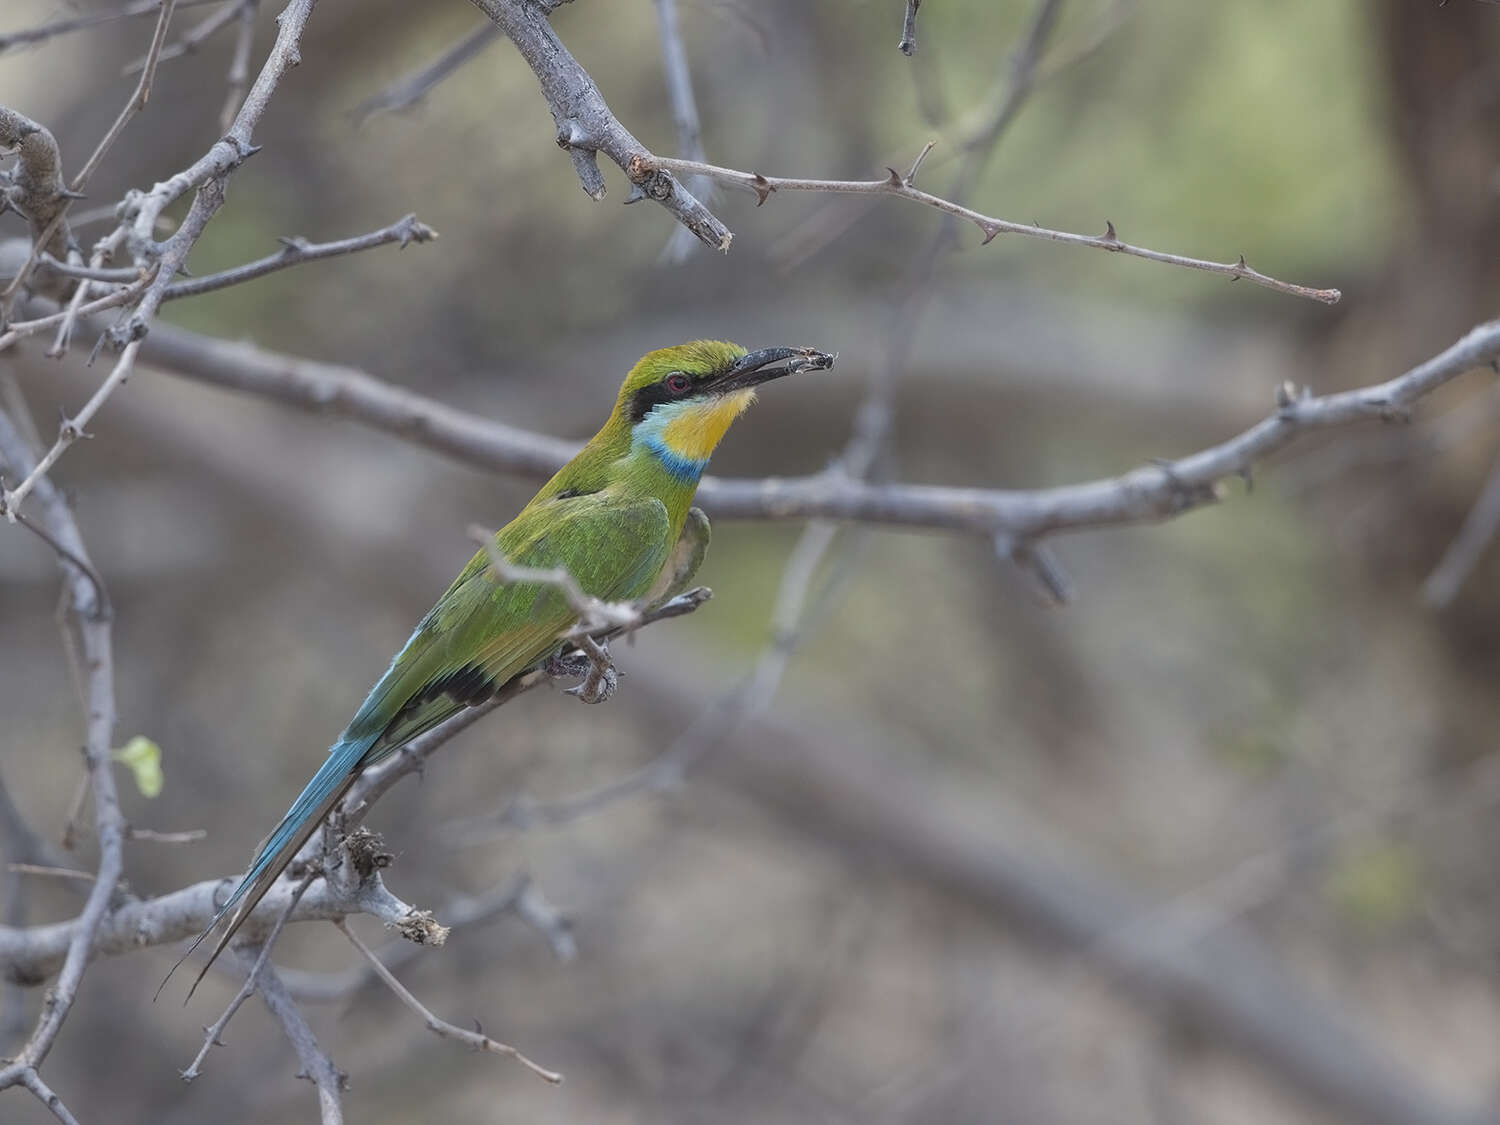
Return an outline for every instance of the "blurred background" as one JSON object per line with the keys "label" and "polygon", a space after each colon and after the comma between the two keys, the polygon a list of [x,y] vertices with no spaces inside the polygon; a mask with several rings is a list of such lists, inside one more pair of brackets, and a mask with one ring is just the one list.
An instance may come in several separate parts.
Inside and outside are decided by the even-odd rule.
{"label": "blurred background", "polygon": [[[377,982],[304,1010],[349,1080],[348,1114],[360,1122],[1276,1122],[1492,1120],[1500,1091],[1500,829],[1500,551],[1491,551],[1445,609],[1419,596],[1486,477],[1500,437],[1494,378],[1473,374],[1427,400],[1412,425],[1340,431],[1300,445],[1225,503],[1164,525],[1068,536],[1055,544],[1079,591],[1074,605],[1047,608],[983,540],[855,528],[826,557],[809,633],[765,715],[740,727],[675,789],[620,801],[564,825],[517,828],[496,819],[516,799],[563,800],[641,768],[745,678],[770,640],[769,616],[797,525],[716,521],[705,609],[617,648],[623,690],[603,709],[539,690],[478,724],[378,806],[396,894],[436,911],[524,875],[572,923],[573,959],[508,911],[403,964],[399,975],[441,1017],[483,1027],[568,1077],[561,1088],[434,1038]],[[1070,0],[1052,39],[1054,59],[1097,45],[1038,84],[970,195],[983,212],[1208,257],[1346,293],[1336,308],[1137,260],[966,231],[941,264],[899,372],[889,476],[996,488],[1070,483],[1204,448],[1263,417],[1282,379],[1322,392],[1389,379],[1500,308],[1500,7],[1468,0],[1266,0],[1256,5]],[[714,460],[726,476],[816,471],[842,448],[869,374],[901,345],[889,328],[941,216],[896,200],[726,194],[714,208],[736,234],[732,253],[665,260],[671,217],[651,204],[621,210],[628,186],[612,167],[604,203],[581,193],[530,70],[502,40],[406,112],[356,118],[360,103],[440,54],[483,20],[469,4],[326,3],[316,9],[302,50],[191,264],[198,275],[274,251],[278,235],[345,238],[415,211],[442,240],[322,262],[166,308],[166,322],[339,363],[497,420],[581,440],[602,421],[626,367],[646,349],[702,336],[839,351],[834,373],[771,388]],[[165,791],[148,801],[123,782],[133,825],[210,833],[192,845],[130,844],[127,878],[141,896],[238,870],[425,609],[469,556],[468,523],[503,524],[536,483],[489,475],[360,428],[145,369],[116,396],[58,470],[116,606],[120,741],[146,734],[164,748]],[[869,178],[938,139],[921,183],[942,193],[1029,17],[1029,4],[928,0],[914,58],[900,55],[897,0],[681,0],[681,18],[710,160],[767,174]],[[236,983],[212,976],[188,1009],[150,996],[176,953],[164,948],[96,963],[46,1072],[82,1122],[311,1122],[317,1109],[289,1046],[259,1005],[246,1005],[192,1087],[177,1080]],[[54,560],[32,536],[0,533],[0,772],[31,824],[55,839],[79,779],[80,714],[57,633]],[[121,67],[146,49],[151,20],[126,21],[0,55],[0,101],[47,124],[76,169],[133,87]],[[89,186],[90,206],[183,168],[216,138],[230,38],[163,65],[150,104]],[[553,20],[625,125],[658,153],[677,151],[651,4],[577,2]],[[43,428],[101,375],[31,347],[17,369]],[[287,932],[277,960],[310,974],[353,970],[355,952],[328,926]],[[32,886],[30,922],[71,917],[77,899],[47,879]],[[3,32],[45,21],[72,5],[7,0]],[[32,1022],[42,990],[4,992],[7,1033]],[[17,1125],[52,1119],[15,1093],[0,1114]],[[275,34],[263,5],[251,73]]]}

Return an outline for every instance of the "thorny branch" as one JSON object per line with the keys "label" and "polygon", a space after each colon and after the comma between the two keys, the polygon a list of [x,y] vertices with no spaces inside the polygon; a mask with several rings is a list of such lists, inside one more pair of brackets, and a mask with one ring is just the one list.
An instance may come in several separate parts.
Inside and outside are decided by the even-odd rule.
{"label": "thorny branch", "polygon": [[[101,338],[121,354],[107,378],[75,417],[64,419],[54,444],[16,488],[0,494],[0,514],[12,518],[19,505],[62,454],[83,433],[87,423],[133,369],[135,357],[157,311],[205,227],[224,201],[224,185],[228,176],[255,150],[250,137],[283,75],[300,61],[299,40],[316,0],[292,0],[280,16],[279,36],[227,135],[190,168],[153,187],[149,193],[131,192],[122,206],[123,225],[103,243],[127,242],[140,267],[155,266],[133,312],[120,324],[113,325]],[[71,185],[76,191],[87,179],[133,113],[145,104],[175,0],[163,0],[162,10],[136,93]],[[180,195],[196,187],[196,198],[178,230],[165,243],[155,243],[154,234],[161,211]],[[45,230],[0,300],[7,300],[20,288],[34,262],[49,245]],[[52,220],[52,229],[59,229],[66,212],[66,202]]]}
{"label": "thorny branch", "polygon": [[585,192],[596,201],[605,197],[606,185],[596,157],[602,152],[623,170],[633,185],[631,200],[644,197],[657,202],[710,248],[727,252],[733,237],[730,231],[669,172],[650,165],[655,158],[613,115],[594,82],[552,30],[546,13],[556,5],[531,3],[526,0],[472,0],[511,39],[537,77],[557,127],[557,144],[569,152]]}
{"label": "thorny branch", "polygon": [[[79,172],[69,184],[60,204],[42,232],[34,237],[31,251],[25,263],[0,295],[0,321],[8,321],[22,287],[41,254],[46,252],[62,259],[68,247],[64,246],[64,253],[58,253],[54,241],[55,234],[66,234],[64,226],[68,208],[73,200],[80,197],[85,187],[131,119],[145,107],[153,84],[157,65],[177,0],[161,0],[159,14],[138,83],[133,93]],[[64,242],[71,243],[70,236]]]}
{"label": "thorny branch", "polygon": [[181,1075],[183,1082],[191,1082],[201,1074],[202,1065],[213,1046],[222,1045],[222,1033],[242,1005],[255,991],[263,970],[269,961],[270,954],[287,920],[318,873],[311,869],[302,879],[293,893],[291,900],[262,943],[241,987],[219,1018],[205,1030],[204,1041],[198,1053]]}
{"label": "thorny branch", "polygon": [[1112,220],[1107,222],[1105,234],[1091,236],[997,218],[916,188],[910,178],[891,168],[883,180],[843,180],[772,177],[695,161],[647,156],[638,172],[662,171],[704,176],[756,194],[761,204],[778,191],[851,194],[885,194],[919,203],[975,224],[982,231],[985,246],[1002,234],[1013,234],[1099,250],[1229,277],[1232,282],[1243,279],[1272,290],[1329,304],[1337,303],[1343,294],[1336,288],[1319,289],[1279,280],[1250,267],[1242,255],[1234,262],[1217,262],[1159,251],[1125,242],[1118,237]]}
{"label": "thorny branch", "polygon": [[562,1084],[563,1075],[542,1067],[515,1048],[486,1036],[476,1022],[476,1030],[470,1031],[456,1026],[437,1017],[418,1000],[347,926],[342,920],[336,920],[335,925],[367,961],[375,973],[405,1005],[422,1018],[426,1027],[440,1037],[454,1040],[480,1050],[511,1058],[551,1085]]}
{"label": "thorny branch", "polygon": [[[1025,543],[1061,532],[1161,520],[1222,499],[1224,481],[1251,473],[1260,463],[1306,434],[1368,422],[1402,420],[1422,398],[1466,372],[1500,359],[1500,320],[1479,325],[1446,350],[1390,381],[1319,397],[1282,388],[1267,418],[1224,442],[1171,461],[1144,466],[1118,477],[1042,489],[1014,490],[858,481],[835,469],[800,477],[753,480],[704,476],[696,498],[710,515],[729,518],[789,520],[822,517],[901,527],[921,527],[1008,537],[1012,543]],[[578,450],[575,444],[485,420],[379,380],[357,369],[286,356],[243,343],[222,341],[162,325],[147,339],[144,354],[150,362],[186,377],[350,419],[477,467],[540,478],[550,476]]]}
{"label": "thorny branch", "polygon": [[[273,965],[267,964],[262,967],[259,983],[259,992],[267,1008],[280,1024],[296,1052],[303,1069],[301,1073],[314,1082],[318,1092],[322,1125],[342,1125],[343,1119],[341,1096],[347,1079],[322,1049]],[[238,960],[249,969],[256,958],[256,951],[252,948],[236,951]]]}
{"label": "thorny branch", "polygon": [[[723,744],[735,730],[768,710],[793,657],[808,635],[812,613],[846,585],[857,563],[845,540],[847,563],[811,598],[814,577],[843,529],[838,522],[815,518],[806,524],[784,566],[770,622],[770,637],[749,674],[736,688],[700,712],[688,729],[666,750],[634,773],[584,794],[549,803],[534,802],[522,793],[499,813],[449,826],[447,834],[456,843],[470,843],[493,836],[494,830],[566,823],[642,791],[660,791],[680,784],[686,772]],[[913,270],[890,323],[885,343],[855,416],[849,440],[830,472],[862,482],[876,469],[891,429],[898,376],[904,370],[917,321],[932,293],[931,284],[940,256],[949,243],[951,220],[946,220]],[[1008,74],[991,120],[980,130],[954,183],[954,194],[960,199],[972,188],[982,164],[1030,91],[1036,67],[1055,25],[1062,0],[1040,0],[1026,35],[1007,68]],[[916,159],[907,177],[914,178],[931,146]]]}
{"label": "thorny branch", "polygon": [[[648,197],[660,203],[707,245],[727,253],[733,235],[672,174],[711,179],[756,193],[761,204],[775,191],[869,194],[888,194],[930,206],[978,225],[986,243],[1005,233],[1082,246],[1249,281],[1276,291],[1332,304],[1342,297],[1337,289],[1318,289],[1277,280],[1249,266],[1242,255],[1234,262],[1216,262],[1149,249],[1122,241],[1109,221],[1103,235],[1089,236],[991,217],[919,189],[893,168],[886,179],[859,181],[771,177],[713,165],[697,159],[672,159],[653,154],[631,135],[609,109],[595,83],[557,37],[546,17],[557,3],[529,3],[525,0],[473,0],[513,41],[534,72],[557,125],[557,144],[570,152],[585,192],[597,201],[605,195],[605,183],[596,160],[601,151],[619,166],[633,185],[631,200]],[[914,19],[916,4],[908,10],[908,20]],[[669,36],[663,42],[670,55]]]}
{"label": "thorny branch", "polygon": [[[38,1073],[70,1012],[123,871],[123,842],[126,826],[118,801],[110,755],[115,717],[112,638],[109,609],[68,503],[50,481],[43,480],[38,488],[39,518],[51,539],[67,549],[59,558],[66,586],[70,618],[82,655],[87,725],[84,755],[94,804],[95,831],[100,853],[95,882],[62,947],[59,977],[44,1002],[37,1027],[16,1058],[0,1070],[0,1089],[23,1084],[40,1098],[63,1120],[68,1120],[61,1102],[44,1085]],[[28,473],[32,455],[27,442],[7,412],[0,410],[0,458],[14,473]]]}

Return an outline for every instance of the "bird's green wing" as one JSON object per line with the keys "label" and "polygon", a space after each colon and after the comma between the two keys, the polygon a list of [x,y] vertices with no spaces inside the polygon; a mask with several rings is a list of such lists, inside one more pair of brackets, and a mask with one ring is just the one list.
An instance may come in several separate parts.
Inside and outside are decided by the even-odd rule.
{"label": "bird's green wing", "polygon": [[[558,588],[530,583],[499,584],[489,569],[487,553],[481,549],[424,618],[347,728],[344,737],[375,737],[363,764],[375,761],[465,707],[482,701],[510,679],[534,666],[556,649],[560,637],[578,618]],[[608,491],[558,499],[527,509],[496,535],[501,555],[518,566],[567,569],[586,593],[610,601],[633,601],[647,594],[668,557],[671,526],[665,506],[656,498],[621,498]]]}

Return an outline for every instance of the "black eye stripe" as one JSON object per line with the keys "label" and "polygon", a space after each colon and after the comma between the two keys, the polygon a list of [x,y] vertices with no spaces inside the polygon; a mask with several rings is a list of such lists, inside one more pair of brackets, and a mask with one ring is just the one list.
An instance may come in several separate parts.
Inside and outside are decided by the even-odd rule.
{"label": "black eye stripe", "polygon": [[[694,388],[693,379],[684,372],[670,372],[661,379],[638,389],[631,398],[629,414],[632,424],[640,422],[655,406],[676,400]],[[667,386],[675,378],[687,379],[686,385],[679,389]]]}

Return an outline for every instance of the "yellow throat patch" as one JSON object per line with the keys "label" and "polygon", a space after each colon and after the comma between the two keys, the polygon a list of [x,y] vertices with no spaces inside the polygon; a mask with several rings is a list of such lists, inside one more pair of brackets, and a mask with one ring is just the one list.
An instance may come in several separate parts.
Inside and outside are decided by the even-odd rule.
{"label": "yellow throat patch", "polygon": [[701,462],[709,458],[735,419],[755,401],[755,391],[746,389],[701,402],[687,404],[661,428],[661,440],[671,453],[686,460]]}

